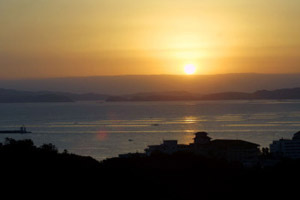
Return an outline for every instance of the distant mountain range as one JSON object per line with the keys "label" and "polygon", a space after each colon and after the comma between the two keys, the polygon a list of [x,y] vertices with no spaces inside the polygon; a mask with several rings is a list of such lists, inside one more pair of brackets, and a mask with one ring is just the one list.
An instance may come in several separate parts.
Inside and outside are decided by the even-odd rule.
{"label": "distant mountain range", "polygon": [[275,90],[279,88],[293,88],[300,87],[300,74],[220,74],[216,75],[195,75],[191,76],[183,75],[139,75],[117,76],[106,76],[84,77],[55,78],[41,79],[15,80],[0,80],[0,88],[31,91],[55,91],[75,93],[91,93],[115,95],[121,95],[132,94],[142,92],[154,92],[177,91],[186,91],[192,93],[210,94],[215,93],[221,93],[230,91],[241,92],[254,92],[262,89],[271,90]]}
{"label": "distant mountain range", "polygon": [[153,93],[140,93],[129,95],[118,96],[114,96],[108,97],[106,101],[114,102],[119,101],[169,101],[192,100],[273,100],[296,99],[300,99],[300,88],[294,88],[292,89],[281,89],[272,91],[264,90],[260,90],[253,93],[233,92],[229,92],[209,94],[204,95],[202,94],[192,93],[179,91],[179,92]]}
{"label": "distant mountain range", "polygon": [[6,89],[0,89],[0,103],[28,103],[43,102],[47,103],[48,102],[65,102],[84,101],[105,100],[108,96],[109,95],[104,95],[91,93],[81,94],[70,93],[58,92],[45,91],[35,92],[25,91]]}
{"label": "distant mountain range", "polygon": [[115,96],[102,94],[92,93],[79,94],[73,93],[56,92],[46,91],[34,92],[24,91],[5,89],[0,89],[0,103],[11,103],[48,102],[64,102],[87,101],[99,101],[116,102],[120,102],[125,101],[125,102],[148,101],[174,101],[203,100],[273,100],[296,99],[300,99],[300,88],[293,88],[291,89],[280,89],[271,91],[265,90],[260,90],[252,93],[234,92],[228,92],[208,94],[190,93],[192,92],[180,91],[154,92],[139,93],[124,95]]}

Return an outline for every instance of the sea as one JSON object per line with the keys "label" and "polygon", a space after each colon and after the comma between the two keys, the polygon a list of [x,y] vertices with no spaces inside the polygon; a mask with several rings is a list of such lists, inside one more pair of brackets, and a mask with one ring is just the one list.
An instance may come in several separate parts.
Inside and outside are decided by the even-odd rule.
{"label": "sea", "polygon": [[60,152],[66,150],[70,153],[86,156],[90,156],[100,161],[109,158],[116,157],[120,154],[143,152],[148,145],[160,144],[165,140],[177,140],[181,144],[188,144],[193,142],[194,133],[201,131],[207,132],[212,139],[239,139],[259,144],[261,148],[269,146],[273,140],[284,138],[289,139],[300,130],[300,100],[258,100],[244,101],[183,101],[161,102],[86,102],[64,103],[24,103],[0,104],[0,130],[12,130],[19,129],[23,124],[31,134],[0,134],[0,142],[5,143],[6,138],[21,139],[31,139],[38,146],[51,143],[57,147]]}

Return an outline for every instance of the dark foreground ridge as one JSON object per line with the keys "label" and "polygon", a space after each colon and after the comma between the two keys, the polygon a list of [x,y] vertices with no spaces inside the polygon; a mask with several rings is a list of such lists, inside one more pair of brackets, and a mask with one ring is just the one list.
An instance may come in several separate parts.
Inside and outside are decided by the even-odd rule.
{"label": "dark foreground ridge", "polygon": [[99,162],[90,157],[78,156],[67,152],[59,153],[53,144],[47,144],[37,148],[31,140],[18,141],[8,138],[5,143],[0,145],[1,179],[2,191],[26,191],[22,195],[41,192],[42,196],[57,198],[62,195],[70,197],[85,197],[85,199],[93,198],[106,199],[126,198],[135,199],[191,199],[234,198],[243,199],[247,198],[278,197],[288,197],[298,193],[298,185],[300,164],[299,160],[282,159],[279,163],[271,167],[259,167],[245,168],[240,162],[234,162],[202,156],[187,152],[177,152],[170,155],[159,153],[154,153],[149,156],[144,156],[140,154],[134,154],[126,158],[113,158]]}

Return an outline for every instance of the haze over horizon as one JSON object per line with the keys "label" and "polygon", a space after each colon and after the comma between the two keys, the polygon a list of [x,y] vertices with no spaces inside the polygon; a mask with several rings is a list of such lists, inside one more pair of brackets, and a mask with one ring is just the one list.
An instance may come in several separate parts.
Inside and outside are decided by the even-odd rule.
{"label": "haze over horizon", "polygon": [[[196,74],[258,73],[287,74],[300,73],[300,33],[299,12],[300,2],[296,0],[254,0],[250,1],[232,0],[188,0],[184,1],[176,0],[154,0],[150,1],[130,0],[47,0],[43,1],[23,0],[1,0],[0,5],[0,22],[1,26],[0,39],[0,79],[19,79],[91,76],[109,76],[137,74],[141,75],[166,74],[176,75],[189,74],[191,70]],[[197,70],[183,68],[188,64],[193,65]]]}

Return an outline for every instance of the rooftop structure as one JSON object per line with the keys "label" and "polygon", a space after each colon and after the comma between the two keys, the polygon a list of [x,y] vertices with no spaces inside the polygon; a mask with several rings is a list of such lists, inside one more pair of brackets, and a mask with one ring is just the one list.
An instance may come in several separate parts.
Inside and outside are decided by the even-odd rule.
{"label": "rooftop structure", "polygon": [[197,132],[196,134],[195,132],[194,144],[206,144],[210,142],[212,140],[210,139],[212,138],[208,137],[208,133],[204,132]]}

